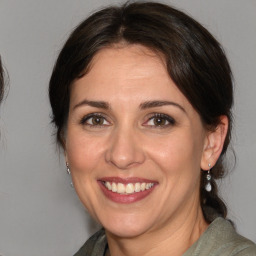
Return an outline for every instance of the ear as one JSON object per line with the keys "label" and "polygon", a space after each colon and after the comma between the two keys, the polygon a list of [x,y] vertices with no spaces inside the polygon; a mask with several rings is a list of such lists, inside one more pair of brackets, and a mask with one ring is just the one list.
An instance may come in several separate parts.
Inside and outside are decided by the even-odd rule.
{"label": "ear", "polygon": [[204,170],[209,170],[209,164],[210,164],[212,168],[216,163],[222,151],[225,140],[227,133],[229,124],[227,116],[222,115],[224,116],[220,116],[220,120],[219,124],[214,131],[209,131],[206,136],[205,141],[204,148],[201,161],[201,169]]}

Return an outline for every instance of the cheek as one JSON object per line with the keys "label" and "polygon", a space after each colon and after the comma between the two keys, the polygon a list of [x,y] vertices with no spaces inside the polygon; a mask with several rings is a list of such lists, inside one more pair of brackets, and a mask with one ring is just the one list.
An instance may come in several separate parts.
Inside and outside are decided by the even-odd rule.
{"label": "cheek", "polygon": [[88,136],[84,136],[84,132],[75,131],[75,132],[70,129],[67,135],[66,140],[66,151],[67,159],[69,163],[72,177],[72,181],[77,194],[81,201],[91,214],[92,216],[96,218],[96,214],[94,210],[94,205],[97,200],[99,196],[97,188],[98,186],[95,177],[95,169],[96,169],[102,154],[100,150],[101,146],[100,145],[99,140],[93,139]]}
{"label": "cheek", "polygon": [[94,138],[90,138],[90,136],[85,136],[81,133],[75,132],[71,132],[67,135],[66,146],[66,152],[69,163],[74,173],[75,172],[79,172],[83,173],[90,172],[90,170],[92,170],[94,165],[96,165],[101,155],[101,152],[102,146],[100,141]]}
{"label": "cheek", "polygon": [[194,137],[192,133],[182,133],[180,134],[175,134],[175,136],[170,136],[167,138],[163,138],[155,141],[154,145],[149,141],[147,146],[147,150],[150,157],[167,175],[175,176],[179,176],[186,175],[187,177],[191,176],[200,171],[200,164],[202,151],[202,147],[201,143],[198,143],[197,136]]}

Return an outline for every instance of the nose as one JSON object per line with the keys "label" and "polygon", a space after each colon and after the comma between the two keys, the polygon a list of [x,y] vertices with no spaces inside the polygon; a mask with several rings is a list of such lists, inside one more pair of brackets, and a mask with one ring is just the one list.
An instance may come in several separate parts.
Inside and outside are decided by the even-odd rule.
{"label": "nose", "polygon": [[108,148],[106,152],[106,161],[111,164],[118,168],[123,170],[131,168],[141,164],[145,161],[145,157],[142,143],[138,134],[130,128],[124,129],[116,129],[110,136],[110,142]]}

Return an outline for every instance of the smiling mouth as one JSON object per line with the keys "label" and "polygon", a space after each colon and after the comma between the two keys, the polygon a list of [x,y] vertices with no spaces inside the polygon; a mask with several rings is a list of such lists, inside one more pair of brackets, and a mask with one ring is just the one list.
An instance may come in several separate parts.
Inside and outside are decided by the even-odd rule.
{"label": "smiling mouth", "polygon": [[141,182],[122,184],[124,183],[117,182],[119,183],[113,182],[105,181],[101,183],[108,189],[108,190],[118,194],[123,194],[121,195],[129,194],[133,194],[145,191],[150,189],[156,184],[152,183],[148,183],[144,182],[140,183]]}

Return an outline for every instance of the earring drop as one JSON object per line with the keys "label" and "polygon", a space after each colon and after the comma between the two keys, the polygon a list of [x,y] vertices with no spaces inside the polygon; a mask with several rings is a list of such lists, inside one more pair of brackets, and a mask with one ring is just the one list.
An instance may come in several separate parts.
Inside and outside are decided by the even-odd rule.
{"label": "earring drop", "polygon": [[207,172],[206,178],[207,182],[205,186],[205,190],[208,192],[210,192],[212,190],[211,179],[212,178],[210,172],[211,165],[209,162],[208,166],[209,166],[208,174]]}
{"label": "earring drop", "polygon": [[69,165],[66,161],[66,169],[68,174],[70,175],[71,174],[69,166]]}
{"label": "earring drop", "polygon": [[[71,173],[70,168],[68,163],[66,161],[66,170],[69,176]],[[73,182],[71,181],[70,185],[73,189],[74,185],[73,187]]]}

